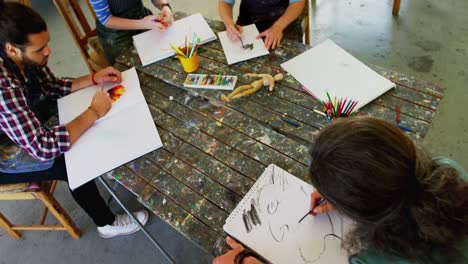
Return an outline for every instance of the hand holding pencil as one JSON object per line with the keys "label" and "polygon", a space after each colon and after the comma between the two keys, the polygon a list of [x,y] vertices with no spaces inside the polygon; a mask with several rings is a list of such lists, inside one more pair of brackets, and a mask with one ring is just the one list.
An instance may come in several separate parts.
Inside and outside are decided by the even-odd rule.
{"label": "hand holding pencil", "polygon": [[310,211],[312,211],[311,214],[315,216],[316,214],[329,212],[335,210],[335,209],[330,203],[325,200],[319,192],[316,191],[312,193],[311,194]]}
{"label": "hand holding pencil", "polygon": [[300,223],[309,215],[316,216],[317,214],[329,212],[335,210],[335,208],[328,202],[324,199],[323,198],[319,192],[315,191],[316,192],[311,193],[311,197],[310,208],[308,212],[297,222]]}
{"label": "hand holding pencil", "polygon": [[159,17],[152,15],[150,15],[140,19],[141,24],[140,28],[145,29],[156,29],[161,32],[166,30],[168,26],[165,25]]}

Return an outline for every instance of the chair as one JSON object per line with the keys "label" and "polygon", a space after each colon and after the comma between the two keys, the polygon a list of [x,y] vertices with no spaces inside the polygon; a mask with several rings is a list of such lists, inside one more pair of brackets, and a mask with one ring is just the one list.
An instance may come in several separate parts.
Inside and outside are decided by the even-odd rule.
{"label": "chair", "polygon": [[31,7],[31,0],[7,0],[7,2],[15,2],[20,3],[26,6]]}
{"label": "chair", "polygon": [[[109,63],[105,57],[97,40],[97,36],[96,29],[91,29],[91,28],[79,4],[76,0],[53,0],[53,1],[59,12],[64,19],[70,32],[71,32],[76,44],[90,71],[97,71],[109,66]],[[85,2],[90,10],[92,16],[96,21],[96,16],[88,0]]]}
{"label": "chair", "polygon": [[[78,239],[80,236],[80,231],[75,224],[54,197],[53,194],[56,187],[57,181],[46,181],[48,182],[43,182],[35,188],[30,188],[31,184],[27,183],[12,184],[0,185],[0,200],[40,200],[45,206],[40,219],[39,224],[25,225],[13,225],[4,215],[0,213],[0,226],[4,229],[13,237],[17,239],[21,237],[21,233],[17,230],[66,230],[74,239]],[[53,214],[60,223],[60,225],[48,225],[44,224],[49,211]]]}
{"label": "chair", "polygon": [[396,16],[399,14],[400,5],[400,1],[402,0],[393,0],[393,6],[392,13],[395,17]]}

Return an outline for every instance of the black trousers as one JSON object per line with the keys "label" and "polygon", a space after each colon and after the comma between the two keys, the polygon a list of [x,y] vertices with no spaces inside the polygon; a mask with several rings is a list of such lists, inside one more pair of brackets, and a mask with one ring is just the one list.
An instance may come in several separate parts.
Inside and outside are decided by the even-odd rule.
{"label": "black trousers", "polygon": [[[115,216],[111,211],[100,194],[94,181],[91,181],[73,190],[69,189],[74,199],[93,220],[97,226],[103,226],[112,224],[115,220]],[[37,182],[51,180],[59,180],[68,182],[68,179],[65,164],[64,156],[60,155],[55,161],[52,167],[46,170],[33,172],[21,173],[4,173],[0,172],[0,184],[6,184],[28,182]]]}

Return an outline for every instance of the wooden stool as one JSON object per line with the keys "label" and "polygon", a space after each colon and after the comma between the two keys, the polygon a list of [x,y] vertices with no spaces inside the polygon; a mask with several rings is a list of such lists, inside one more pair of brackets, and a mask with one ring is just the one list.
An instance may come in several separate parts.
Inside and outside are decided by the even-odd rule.
{"label": "wooden stool", "polygon": [[[27,225],[12,225],[4,215],[0,213],[0,226],[8,232],[13,238],[21,238],[21,233],[16,230],[66,230],[74,239],[78,239],[80,236],[80,231],[76,226],[69,216],[54,197],[53,194],[56,187],[57,181],[47,181],[42,183],[34,189],[28,188],[31,183],[24,183],[0,185],[0,200],[40,200],[45,205],[39,224]],[[49,210],[62,225],[44,225]]]}

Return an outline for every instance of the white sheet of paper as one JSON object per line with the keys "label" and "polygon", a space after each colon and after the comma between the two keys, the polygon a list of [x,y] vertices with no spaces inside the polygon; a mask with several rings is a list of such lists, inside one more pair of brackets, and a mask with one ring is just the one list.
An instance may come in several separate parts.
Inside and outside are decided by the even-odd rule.
{"label": "white sheet of paper", "polygon": [[327,98],[326,92],[328,91],[331,97],[344,98],[358,100],[355,110],[364,106],[395,86],[395,84],[377,73],[330,40],[326,40],[309,50],[280,65],[303,85],[308,92],[323,100]]}
{"label": "white sheet of paper", "polygon": [[[309,211],[310,197],[313,187],[275,165],[271,164],[257,181],[248,193],[229,216],[224,227],[225,232],[237,239],[272,263],[294,263],[298,264],[309,263],[347,263],[347,254],[341,250],[341,240],[333,235],[343,237],[350,225],[350,221],[334,212],[315,216],[308,216],[301,223],[297,222]],[[259,221],[253,220],[256,211]],[[250,222],[250,231],[248,227]]]}
{"label": "white sheet of paper", "polygon": [[233,41],[227,36],[227,31],[219,32],[218,35],[222,45],[228,64],[233,64],[238,62],[247,60],[261,56],[269,54],[269,51],[264,47],[264,43],[262,39],[256,39],[259,33],[259,32],[255,24],[251,24],[243,27],[242,40],[245,45],[249,44],[253,44],[253,49],[243,49],[240,40]]}
{"label": "white sheet of paper", "polygon": [[171,56],[175,55],[175,54],[170,45],[171,43],[177,46],[185,46],[185,37],[188,36],[188,42],[192,42],[192,33],[195,33],[200,39],[200,43],[204,44],[211,41],[216,40],[216,36],[206,21],[200,13],[192,15],[173,22],[175,23],[165,31],[161,32],[155,29],[133,36],[134,43],[143,66],[150,64]]}
{"label": "white sheet of paper", "polygon": [[[74,189],[112,169],[154,150],[163,145],[141,90],[136,70],[133,68],[122,73],[123,78],[122,85],[127,89],[120,99],[113,103],[111,111],[103,118],[94,123],[72,146],[70,150],[65,153],[65,159],[70,188]],[[60,123],[64,124],[75,118],[88,107],[95,92],[99,87],[90,87],[69,95],[58,100],[59,117]],[[109,89],[114,85],[108,85]]]}

